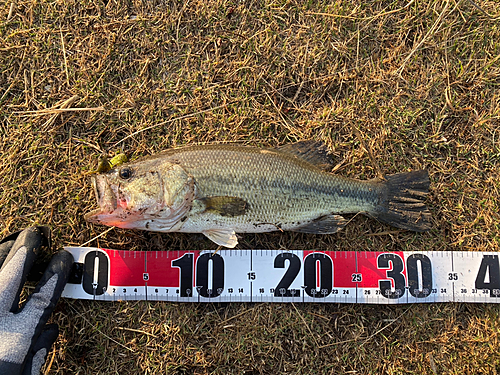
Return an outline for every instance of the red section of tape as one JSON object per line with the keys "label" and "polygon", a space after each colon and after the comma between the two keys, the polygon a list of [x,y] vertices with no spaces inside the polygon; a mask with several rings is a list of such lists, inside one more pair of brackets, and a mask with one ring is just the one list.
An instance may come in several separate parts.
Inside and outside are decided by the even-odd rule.
{"label": "red section of tape", "polygon": [[145,252],[134,251],[136,252],[128,251],[124,251],[101,249],[107,253],[110,259],[110,264],[109,283],[113,286],[140,286],[144,285],[144,281],[143,277],[145,261]]}
{"label": "red section of tape", "polygon": [[[406,269],[404,256],[404,252],[392,252],[388,253],[384,252],[361,252],[357,254],[358,269],[358,273],[361,273],[362,277],[362,281],[358,285],[359,287],[370,288],[378,288],[380,280],[389,280],[394,288],[394,283],[393,279],[387,276],[387,272],[393,270],[395,261],[399,262],[398,257],[402,263],[402,270],[401,274],[405,276],[406,280]],[[382,269],[378,268],[378,257],[383,254],[393,254],[397,259],[388,261],[388,268]]]}
{"label": "red section of tape", "polygon": [[333,265],[333,288],[351,288],[356,287],[356,283],[352,282],[352,274],[356,272],[356,252],[330,251],[304,251],[303,256],[304,260],[309,254],[317,253],[326,255],[330,257],[332,261]]}
{"label": "red section of tape", "polygon": [[[158,251],[154,252],[147,252],[147,264],[148,284],[157,287],[180,288],[180,268],[172,265],[172,262],[183,257],[185,254],[190,253],[194,255],[193,268],[199,255],[199,251]],[[194,286],[194,279],[192,284]],[[194,278],[194,271],[193,276]]]}

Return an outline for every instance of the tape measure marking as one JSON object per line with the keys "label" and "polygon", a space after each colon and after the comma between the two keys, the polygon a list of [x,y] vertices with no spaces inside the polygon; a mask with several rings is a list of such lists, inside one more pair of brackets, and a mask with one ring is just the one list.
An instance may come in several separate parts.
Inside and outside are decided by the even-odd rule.
{"label": "tape measure marking", "polygon": [[483,252],[383,252],[243,250],[223,250],[215,254],[211,251],[157,251],[153,252],[125,251],[91,248],[66,248],[75,258],[72,275],[63,293],[63,297],[106,301],[129,300],[146,300],[188,302],[310,302],[392,304],[409,303],[464,302],[500,303],[500,270],[498,254]]}

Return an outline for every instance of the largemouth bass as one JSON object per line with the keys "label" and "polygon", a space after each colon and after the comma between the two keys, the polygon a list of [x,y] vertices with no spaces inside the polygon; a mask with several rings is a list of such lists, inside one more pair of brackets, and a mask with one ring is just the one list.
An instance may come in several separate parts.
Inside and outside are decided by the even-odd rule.
{"label": "largemouth bass", "polygon": [[232,145],[217,145],[195,146],[173,149],[118,166],[106,173],[94,175],[92,179],[99,207],[85,216],[87,221],[116,227],[165,232],[202,233],[219,245],[232,248],[238,243],[236,233],[252,233],[284,230],[308,233],[332,234],[348,223],[342,214],[359,212],[396,227],[413,231],[425,231],[429,229],[431,215],[424,202],[429,186],[428,172],[424,170],[390,175],[384,179],[358,180],[341,177],[321,170],[332,163],[326,148],[321,142],[306,141],[275,149],[265,149]]}

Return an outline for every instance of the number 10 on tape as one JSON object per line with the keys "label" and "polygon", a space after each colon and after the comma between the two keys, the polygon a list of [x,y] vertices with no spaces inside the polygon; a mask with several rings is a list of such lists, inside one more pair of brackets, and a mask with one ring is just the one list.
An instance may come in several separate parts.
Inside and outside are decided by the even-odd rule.
{"label": "number 10 on tape", "polygon": [[210,251],[123,251],[93,248],[65,248],[73,254],[75,261],[70,279],[63,293],[63,297],[106,301],[129,300],[140,300],[189,302],[310,302],[390,304],[404,303],[461,302],[500,303],[500,271],[498,254],[482,252],[379,252],[321,251],[231,250],[225,250],[214,253]]}

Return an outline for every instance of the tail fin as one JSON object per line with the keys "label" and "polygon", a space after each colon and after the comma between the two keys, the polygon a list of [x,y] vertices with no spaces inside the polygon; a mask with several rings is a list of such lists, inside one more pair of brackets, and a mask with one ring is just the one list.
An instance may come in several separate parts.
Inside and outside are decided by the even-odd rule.
{"label": "tail fin", "polygon": [[377,209],[374,216],[379,220],[400,228],[420,232],[429,230],[431,226],[431,214],[424,202],[425,198],[428,193],[430,183],[427,170],[420,170],[406,173],[402,173],[386,176],[386,198]]}

